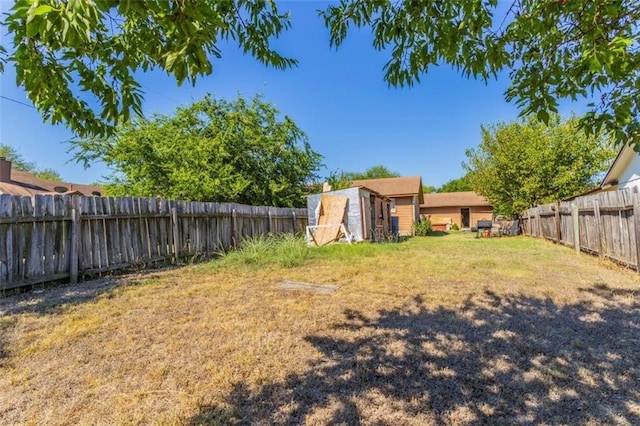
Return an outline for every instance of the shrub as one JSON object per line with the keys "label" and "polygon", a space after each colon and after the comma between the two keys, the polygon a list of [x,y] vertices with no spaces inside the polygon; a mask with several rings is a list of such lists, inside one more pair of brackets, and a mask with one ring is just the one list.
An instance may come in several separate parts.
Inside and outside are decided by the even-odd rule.
{"label": "shrub", "polygon": [[459,230],[459,226],[457,225],[458,224],[454,222],[451,226],[451,230],[455,230],[455,231]]}
{"label": "shrub", "polygon": [[426,236],[430,233],[432,229],[432,225],[430,220],[429,219],[423,218],[413,224],[413,234],[416,236]]}

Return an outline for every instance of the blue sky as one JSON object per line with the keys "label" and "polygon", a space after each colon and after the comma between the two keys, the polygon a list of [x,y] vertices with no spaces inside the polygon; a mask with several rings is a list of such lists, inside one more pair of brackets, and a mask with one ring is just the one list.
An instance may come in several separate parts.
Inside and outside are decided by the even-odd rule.
{"label": "blue sky", "polygon": [[[291,10],[293,27],[273,43],[279,52],[299,60],[298,67],[282,71],[265,67],[230,44],[221,43],[223,58],[214,61],[214,74],[199,79],[194,87],[187,83],[180,87],[162,71],[140,74],[140,81],[146,94],[143,109],[146,115],[157,113],[170,114],[176,107],[201,98],[208,92],[219,98],[233,99],[239,94],[247,98],[260,93],[283,113],[291,117],[306,133],[313,148],[324,156],[325,167],[320,173],[325,176],[333,170],[362,171],[374,165],[381,164],[403,175],[421,175],[424,184],[439,186],[451,179],[462,176],[466,149],[476,147],[480,141],[480,126],[517,119],[518,111],[515,105],[506,102],[503,95],[509,83],[506,75],[486,84],[479,80],[465,79],[447,66],[433,67],[417,86],[405,88],[389,88],[383,79],[383,68],[388,54],[372,49],[369,29],[353,30],[338,51],[329,47],[329,33],[315,11],[326,6],[324,2],[289,2],[278,5],[281,10]],[[102,164],[95,164],[85,170],[82,165],[71,162],[66,142],[74,135],[63,127],[44,124],[37,110],[0,98],[0,143],[14,146],[25,159],[58,171],[65,180],[81,183],[97,182],[110,171]],[[1,78],[1,95],[30,104],[22,90],[15,86],[15,75],[9,64]],[[565,105],[561,113],[581,112],[584,107],[579,104]],[[3,12],[8,2],[1,0]]]}

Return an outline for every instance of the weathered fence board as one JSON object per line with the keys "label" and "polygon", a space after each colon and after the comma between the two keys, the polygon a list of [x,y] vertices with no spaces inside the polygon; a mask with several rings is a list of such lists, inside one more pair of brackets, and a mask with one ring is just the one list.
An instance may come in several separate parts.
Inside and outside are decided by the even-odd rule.
{"label": "weathered fence board", "polygon": [[0,195],[0,291],[45,282],[68,278],[72,282],[77,281],[78,276],[127,268],[133,265],[143,266],[148,263],[211,255],[233,247],[246,238],[275,234],[301,232],[307,224],[307,209],[265,207],[223,203],[180,202],[154,198],[112,197],[87,197],[55,195],[38,195],[31,197]]}
{"label": "weathered fence board", "polygon": [[[568,202],[563,202],[558,205],[542,205],[528,210],[522,215],[523,229],[528,236],[546,238],[559,243],[575,247],[577,251],[584,251],[625,265],[640,271],[640,194],[631,190],[605,192],[589,196],[580,197]],[[559,216],[560,220],[559,228],[560,238],[558,238],[558,230],[556,222]]]}

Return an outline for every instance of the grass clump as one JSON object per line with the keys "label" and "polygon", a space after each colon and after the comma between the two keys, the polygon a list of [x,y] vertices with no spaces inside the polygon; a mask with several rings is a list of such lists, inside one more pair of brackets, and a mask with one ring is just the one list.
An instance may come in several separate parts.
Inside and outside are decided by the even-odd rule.
{"label": "grass clump", "polygon": [[248,238],[242,241],[239,247],[235,250],[222,253],[220,260],[216,261],[216,265],[221,266],[234,266],[243,265],[257,268],[272,265],[278,265],[285,268],[292,268],[300,265],[311,257],[311,252],[304,239],[300,236],[289,234],[283,234],[263,237]]}

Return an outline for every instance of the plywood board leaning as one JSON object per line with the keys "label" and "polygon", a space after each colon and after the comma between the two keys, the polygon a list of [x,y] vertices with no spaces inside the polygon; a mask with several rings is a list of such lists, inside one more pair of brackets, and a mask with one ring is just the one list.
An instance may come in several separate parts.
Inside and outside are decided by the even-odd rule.
{"label": "plywood board leaning", "polygon": [[318,246],[322,246],[338,240],[342,235],[341,226],[343,223],[348,201],[347,196],[333,195],[323,195],[321,200],[318,221],[318,228],[315,235],[315,241]]}

